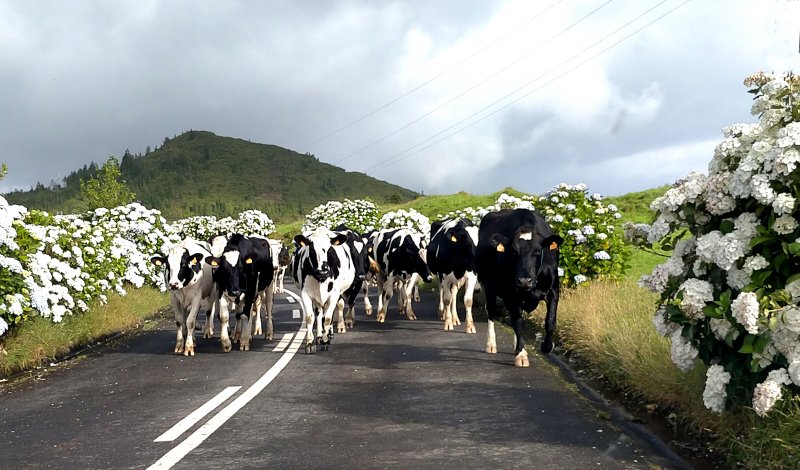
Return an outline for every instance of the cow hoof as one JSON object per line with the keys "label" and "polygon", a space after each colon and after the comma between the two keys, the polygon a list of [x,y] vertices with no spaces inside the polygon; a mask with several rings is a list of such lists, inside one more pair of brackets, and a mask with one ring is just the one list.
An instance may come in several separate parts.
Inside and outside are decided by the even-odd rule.
{"label": "cow hoof", "polygon": [[346,327],[344,326],[338,326],[337,329],[337,333],[346,333]]}
{"label": "cow hoof", "polygon": [[467,324],[465,331],[468,334],[476,334],[477,332],[475,327],[474,324]]}
{"label": "cow hoof", "polygon": [[184,356],[193,356],[195,355],[194,348],[192,347],[186,347],[184,351]]}
{"label": "cow hoof", "polygon": [[547,339],[542,342],[541,348],[541,352],[544,354],[548,354],[552,352],[554,348],[554,346],[552,340],[547,340]]}
{"label": "cow hoof", "polygon": [[460,320],[457,318],[455,318],[453,323],[454,323],[455,326],[460,326],[461,324]]}
{"label": "cow hoof", "polygon": [[527,352],[526,350],[522,350],[515,358],[515,366],[518,367],[529,367],[529,361],[528,357]]}
{"label": "cow hoof", "polygon": [[316,345],[313,343],[309,343],[306,343],[305,349],[305,353],[308,354],[314,354],[316,351]]}
{"label": "cow hoof", "polygon": [[273,333],[268,333],[266,334],[265,335],[265,340],[268,341],[272,341],[273,339]]}
{"label": "cow hoof", "polygon": [[259,334],[263,334],[262,328],[258,327],[256,327],[254,332],[254,336],[261,335]]}
{"label": "cow hoof", "polygon": [[367,316],[371,316],[373,312],[372,307],[364,309]]}
{"label": "cow hoof", "polygon": [[377,322],[382,323],[386,322],[385,321],[385,313],[378,313],[377,317],[376,318]]}
{"label": "cow hoof", "polygon": [[440,321],[444,321],[445,317],[443,311],[439,311],[439,319]]}
{"label": "cow hoof", "polygon": [[445,331],[451,331],[454,329],[451,323],[445,323],[443,329]]}
{"label": "cow hoof", "polygon": [[409,320],[416,320],[417,318],[413,312],[409,311],[407,314],[408,321]]}
{"label": "cow hoof", "polygon": [[174,353],[178,354],[182,354],[184,350],[183,346],[181,344],[180,346],[176,346],[174,350]]}
{"label": "cow hoof", "polygon": [[492,344],[487,344],[485,350],[486,353],[492,354],[496,354],[497,352],[497,350],[496,345]]}
{"label": "cow hoof", "polygon": [[224,352],[230,352],[232,349],[232,344],[229,339],[228,341],[222,341],[222,347]]}
{"label": "cow hoof", "polygon": [[241,342],[240,347],[240,351],[249,351],[250,349],[250,347],[249,343]]}
{"label": "cow hoof", "polygon": [[209,339],[213,337],[214,333],[213,331],[206,331],[205,333],[204,331],[203,338],[205,339]]}
{"label": "cow hoof", "polygon": [[353,320],[349,320],[345,322],[345,327],[348,329],[353,329],[354,325],[355,322]]}

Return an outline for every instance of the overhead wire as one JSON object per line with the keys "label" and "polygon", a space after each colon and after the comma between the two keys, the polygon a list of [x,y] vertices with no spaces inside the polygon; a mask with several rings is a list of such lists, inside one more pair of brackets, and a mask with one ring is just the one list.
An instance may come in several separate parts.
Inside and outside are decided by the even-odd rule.
{"label": "overhead wire", "polygon": [[609,0],[604,3],[587,14],[538,45],[481,80],[442,104],[410,121],[386,135],[334,161],[333,164],[337,165],[342,162],[374,146],[399,133],[461,98],[498,75],[527,58],[535,52],[539,50],[544,46],[595,14],[614,0]]}
{"label": "overhead wire", "polygon": [[488,49],[506,38],[533,21],[560,3],[565,0],[558,0],[517,26],[455,64],[397,97],[389,101],[345,125],[340,127],[333,131],[304,144],[299,147],[300,151],[307,150],[310,146],[323,141],[361,122],[396,103],[407,97],[450,72]]}
{"label": "overhead wire", "polygon": [[[454,136],[496,114],[576,69],[600,56],[683,6],[691,0],[686,0],[673,8],[607,47],[537,87],[469,124],[442,138],[431,142],[430,141],[471,119],[531,85],[543,77],[551,73],[599,44],[667,1],[665,0],[636,17],[590,46],[518,88],[461,120],[424,140],[404,150],[382,160],[362,171],[365,173],[383,170],[409,158],[414,155]],[[410,153],[407,153],[423,145],[424,146]]]}

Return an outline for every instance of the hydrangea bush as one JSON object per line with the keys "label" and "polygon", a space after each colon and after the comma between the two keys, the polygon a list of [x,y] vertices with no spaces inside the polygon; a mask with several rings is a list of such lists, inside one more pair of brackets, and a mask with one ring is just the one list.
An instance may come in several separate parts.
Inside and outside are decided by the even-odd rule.
{"label": "hydrangea bush", "polygon": [[385,213],[379,220],[380,229],[406,228],[414,230],[422,234],[425,241],[429,241],[431,227],[429,218],[412,208],[407,210],[401,209]]}
{"label": "hydrangea bush", "polygon": [[53,216],[41,211],[29,211],[21,206],[9,206],[5,198],[0,198],[0,307],[0,336],[21,323],[30,315],[35,314],[60,322],[65,315],[88,310],[90,301],[106,302],[106,293],[112,290],[125,294],[124,282],[140,288],[144,284],[157,285],[164,282],[148,259],[150,254],[178,239],[158,211],[150,210],[136,203],[111,209],[102,208],[79,215]]}
{"label": "hydrangea bush", "polygon": [[800,388],[800,236],[796,199],[800,190],[800,79],[796,76],[783,76],[759,73],[747,78],[745,84],[755,96],[752,112],[760,122],[727,127],[708,167],[708,175],[692,174],[681,180],[650,205],[658,217],[650,227],[631,227],[632,234],[642,242],[672,249],[671,257],[639,282],[660,296],[654,322],[659,334],[670,337],[672,361],[683,370],[691,369],[698,358],[708,366],[704,400],[706,407],[718,413],[735,405],[750,404],[758,415],[764,416],[786,392],[797,393]]}
{"label": "hydrangea bush", "polygon": [[379,225],[379,212],[377,206],[370,201],[358,199],[354,200],[346,199],[342,201],[330,201],[314,208],[306,217],[306,221],[302,228],[302,232],[308,232],[320,227],[331,229],[343,224],[360,234],[376,229]]}
{"label": "hydrangea bush", "polygon": [[616,206],[610,204],[606,206],[601,195],[596,193],[589,195],[587,186],[583,184],[569,185],[562,182],[542,196],[525,196],[519,198],[503,193],[490,207],[467,208],[436,216],[440,218],[461,217],[470,220],[477,225],[486,213],[503,209],[522,208],[536,210],[542,214],[551,226],[565,241],[561,249],[559,273],[565,286],[574,286],[599,277],[620,278],[625,271],[630,254],[624,242],[621,232],[616,229],[616,222],[621,216]]}
{"label": "hydrangea bush", "polygon": [[275,224],[268,215],[258,210],[248,210],[238,214],[238,218],[227,217],[219,219],[213,216],[194,216],[178,220],[172,223],[173,230],[184,238],[189,237],[198,240],[208,240],[212,237],[218,235],[230,236],[236,232],[247,236],[254,235],[266,237],[275,231]]}

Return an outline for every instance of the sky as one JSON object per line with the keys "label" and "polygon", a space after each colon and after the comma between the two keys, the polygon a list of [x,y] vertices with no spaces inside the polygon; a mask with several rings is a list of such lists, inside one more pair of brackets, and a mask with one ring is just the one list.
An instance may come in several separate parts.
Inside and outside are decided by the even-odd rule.
{"label": "sky", "polygon": [[536,195],[560,183],[587,183],[589,191],[614,196],[669,184],[693,171],[704,172],[726,125],[757,120],[750,112],[752,98],[742,81],[756,71],[800,73],[800,1],[792,0],[540,0],[429,0],[101,1],[10,0],[0,2],[0,161],[8,164],[8,175],[0,183],[0,193],[55,182],[91,161],[101,164],[112,154],[120,158],[126,149],[137,154],[191,128],[314,154],[319,160],[427,194],[490,193],[510,187]]}

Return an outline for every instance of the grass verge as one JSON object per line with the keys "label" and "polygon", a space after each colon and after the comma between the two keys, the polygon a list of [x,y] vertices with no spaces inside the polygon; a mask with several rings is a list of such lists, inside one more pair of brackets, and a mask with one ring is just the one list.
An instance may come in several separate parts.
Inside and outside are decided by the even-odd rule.
{"label": "grass verge", "polygon": [[124,297],[116,293],[108,293],[108,303],[104,305],[93,305],[88,312],[65,317],[61,323],[53,323],[49,318],[35,317],[26,322],[0,345],[0,377],[5,377],[36,366],[46,361],[68,353],[78,347],[115,333],[127,330],[140,324],[143,320],[169,304],[169,294],[150,287],[138,289],[131,288]]}

